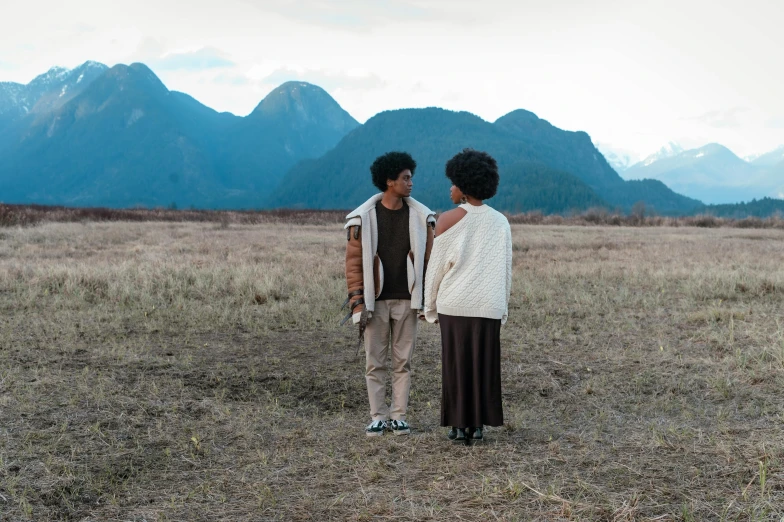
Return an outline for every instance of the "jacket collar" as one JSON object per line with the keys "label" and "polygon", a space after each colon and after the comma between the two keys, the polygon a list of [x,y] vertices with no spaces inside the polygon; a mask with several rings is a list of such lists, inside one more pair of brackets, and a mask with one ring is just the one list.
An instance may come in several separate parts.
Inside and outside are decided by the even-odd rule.
{"label": "jacket collar", "polygon": [[[360,217],[368,213],[371,209],[375,207],[378,201],[383,197],[383,193],[379,193],[368,199],[368,200],[346,216],[346,219],[350,219],[354,217]],[[405,197],[404,200],[410,208],[425,216],[434,215],[435,213],[423,204],[410,197]]]}

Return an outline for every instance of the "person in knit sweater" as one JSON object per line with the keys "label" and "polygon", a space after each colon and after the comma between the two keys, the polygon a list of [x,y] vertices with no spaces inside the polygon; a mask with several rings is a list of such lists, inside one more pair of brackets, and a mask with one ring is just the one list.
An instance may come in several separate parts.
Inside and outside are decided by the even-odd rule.
{"label": "person in knit sweater", "polygon": [[483,426],[501,426],[503,422],[500,364],[500,327],[507,321],[512,278],[512,244],[510,227],[506,217],[482,202],[496,194],[499,179],[496,161],[486,153],[466,148],[446,163],[446,175],[453,183],[450,192],[451,199],[458,207],[443,213],[438,219],[425,284],[424,318],[440,325],[442,350],[442,384],[441,425],[451,427],[448,437],[454,441],[483,440]]}

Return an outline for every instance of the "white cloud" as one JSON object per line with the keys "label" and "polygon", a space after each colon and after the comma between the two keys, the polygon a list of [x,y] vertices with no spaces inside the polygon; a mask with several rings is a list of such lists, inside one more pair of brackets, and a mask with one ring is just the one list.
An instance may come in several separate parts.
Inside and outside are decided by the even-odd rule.
{"label": "white cloud", "polygon": [[692,120],[716,128],[727,128],[736,129],[741,127],[740,115],[750,110],[746,107],[735,107],[727,110],[718,110],[710,111],[694,117],[684,118],[686,120]]}
{"label": "white cloud", "polygon": [[148,65],[159,70],[200,70],[233,67],[235,63],[227,57],[226,53],[211,47],[204,47],[193,51],[166,53],[162,57],[150,60]]}
{"label": "white cloud", "polygon": [[327,90],[336,90],[340,89],[351,90],[370,90],[384,87],[386,82],[377,75],[372,73],[364,73],[351,71],[308,69],[287,67],[283,67],[273,71],[267,76],[263,78],[264,82],[272,84],[281,84],[287,81],[297,80],[311,83],[319,86]]}
{"label": "white cloud", "polygon": [[[655,6],[633,2],[557,0],[553,2],[485,0],[479,6],[472,0],[407,0],[403,1],[251,0],[194,1],[187,5],[167,0],[118,1],[78,0],[66,3],[45,0],[5,5],[0,22],[0,79],[25,82],[54,65],[74,66],[89,59],[113,63],[147,62],[170,88],[182,91],[217,109],[246,115],[280,80],[299,79],[320,84],[360,122],[382,110],[406,107],[438,106],[472,112],[490,121],[516,108],[526,108],[562,128],[587,131],[592,138],[644,155],[671,140],[699,145],[717,140],[741,155],[768,150],[784,140],[784,98],[778,93],[784,74],[777,66],[784,38],[776,23],[784,17],[784,4],[765,1],[662,0]],[[718,111],[715,118],[702,121],[688,119]]]}

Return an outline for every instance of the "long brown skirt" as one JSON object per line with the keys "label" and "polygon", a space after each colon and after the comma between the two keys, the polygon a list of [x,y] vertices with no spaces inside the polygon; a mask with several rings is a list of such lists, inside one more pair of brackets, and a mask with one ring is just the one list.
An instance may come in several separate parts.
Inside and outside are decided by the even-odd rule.
{"label": "long brown skirt", "polygon": [[500,334],[501,320],[476,317],[463,317],[438,314],[441,333],[442,351],[442,384],[441,425],[459,427],[502,426],[503,420],[500,363]]}

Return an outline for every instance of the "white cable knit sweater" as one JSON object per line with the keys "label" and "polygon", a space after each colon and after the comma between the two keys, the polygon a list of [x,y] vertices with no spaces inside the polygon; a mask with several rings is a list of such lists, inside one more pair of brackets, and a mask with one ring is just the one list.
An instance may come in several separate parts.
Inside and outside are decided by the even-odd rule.
{"label": "white cable knit sweater", "polygon": [[512,244],[510,227],[505,216],[486,205],[476,206],[465,204],[459,206],[468,213],[453,226],[435,238],[427,270],[425,285],[425,316],[430,323],[435,322],[438,313],[454,316],[481,317],[501,320],[503,325],[507,320],[512,278]]}

